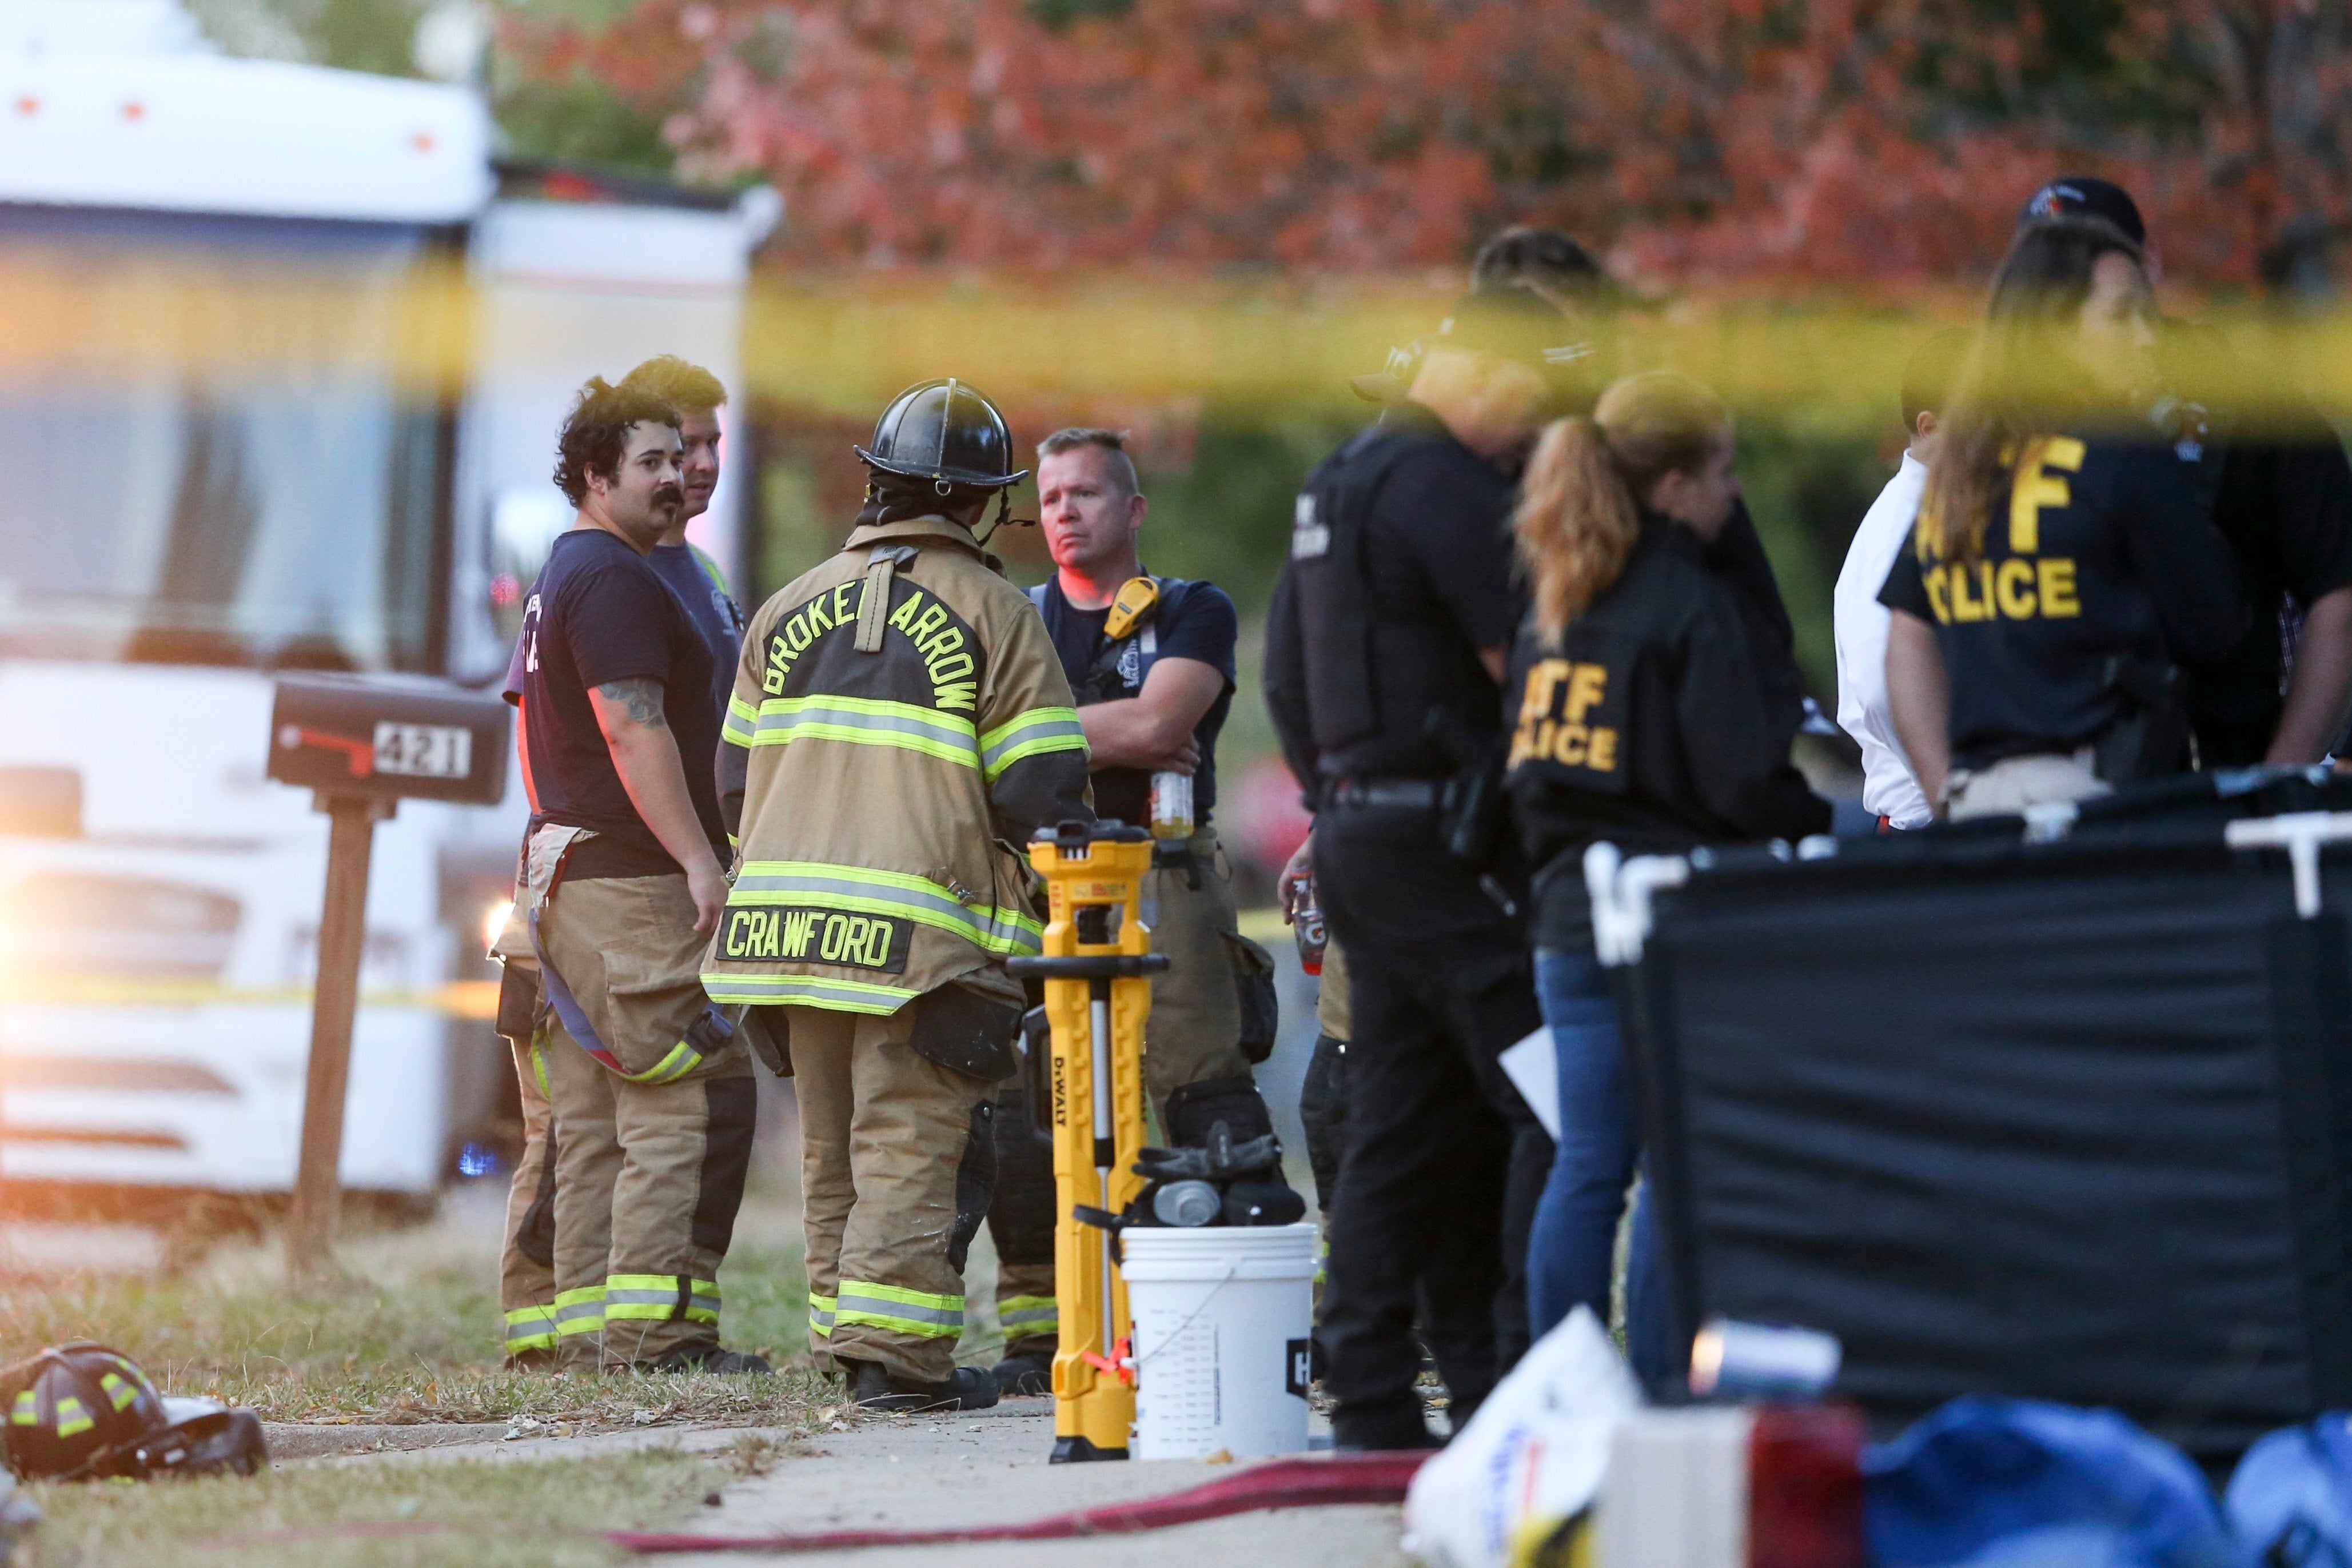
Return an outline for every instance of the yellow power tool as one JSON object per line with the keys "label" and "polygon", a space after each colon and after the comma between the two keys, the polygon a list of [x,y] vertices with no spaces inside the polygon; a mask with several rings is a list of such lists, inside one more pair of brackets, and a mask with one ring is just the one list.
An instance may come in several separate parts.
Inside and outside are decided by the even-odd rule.
{"label": "yellow power tool", "polygon": [[1143,1041],[1150,1003],[1150,975],[1168,969],[1170,958],[1150,951],[1150,933],[1141,917],[1142,883],[1152,863],[1153,841],[1142,829],[1118,824],[1067,822],[1038,831],[1029,846],[1033,866],[1047,883],[1051,909],[1040,956],[1011,959],[1013,974],[1043,978],[1051,1043],[1047,1083],[1056,1189],[1055,1265],[1060,1337],[1051,1379],[1056,1406],[1053,1463],[1124,1459],[1136,1408],[1128,1292],[1116,1265],[1113,1223],[1146,1185],[1132,1169],[1144,1141]]}

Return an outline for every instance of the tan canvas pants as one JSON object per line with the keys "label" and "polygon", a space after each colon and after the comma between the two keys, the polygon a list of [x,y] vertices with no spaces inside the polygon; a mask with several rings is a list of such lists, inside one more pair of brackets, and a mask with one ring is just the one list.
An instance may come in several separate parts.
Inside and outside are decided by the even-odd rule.
{"label": "tan canvas pants", "polygon": [[559,1339],[552,1246],[555,1237],[553,1206],[556,1188],[551,1103],[533,1067],[534,1051],[529,1045],[515,1045],[513,1051],[520,1097],[524,1143],[509,1189],[500,1266],[499,1299],[504,1319],[504,1353],[510,1365],[543,1364],[554,1361]]}
{"label": "tan canvas pants", "polygon": [[908,1042],[921,998],[887,1016],[854,1014],[800,1005],[785,1008],[803,1145],[803,1200],[813,1354],[828,1369],[838,1360],[877,1363],[902,1377],[937,1383],[950,1377],[965,1311],[960,1255],[952,1261],[959,1176],[970,1155],[977,1109],[988,1096],[990,1085],[917,1055]]}
{"label": "tan canvas pants", "polygon": [[1317,1016],[1319,1032],[1341,1042],[1351,1040],[1350,997],[1344,954],[1336,937],[1327,937],[1318,993]]}
{"label": "tan canvas pants", "polygon": [[[1148,873],[1143,894],[1154,951],[1171,956],[1171,967],[1152,980],[1152,1007],[1145,1030],[1145,1088],[1156,1113],[1171,1092],[1187,1084],[1252,1074],[1252,1065],[1238,1046],[1242,1020],[1230,942],[1238,936],[1230,871],[1213,828],[1203,828],[1188,841],[1192,868],[1160,867]],[[1049,1201],[1044,1215],[992,1214],[991,1228],[1001,1262],[995,1301],[1010,1354],[1053,1354],[1059,1333],[1051,1240],[1053,1219]],[[1024,1115],[1016,1082],[997,1104],[1002,1117]],[[1018,1201],[1022,1187],[1006,1161],[1007,1200]]]}
{"label": "tan canvas pants", "polygon": [[579,1048],[551,1017],[537,1042],[555,1143],[555,1311],[564,1364],[642,1364],[719,1343],[720,1314],[719,1267],[730,1243],[748,1166],[756,1108],[749,1053],[737,1040],[694,1061],[678,1054],[688,1030],[708,1006],[698,977],[704,942],[693,931],[694,909],[683,875],[562,882],[541,913],[540,940],[598,1035],[630,1076],[612,1071]]}
{"label": "tan canvas pants", "polygon": [[1171,957],[1171,968],[1152,980],[1152,1007],[1145,1030],[1145,1076],[1148,1093],[1157,1113],[1172,1091],[1186,1084],[1251,1074],[1251,1064],[1239,1049],[1241,1017],[1231,944],[1239,936],[1231,888],[1231,872],[1213,829],[1203,828],[1188,842],[1192,868],[1157,867],[1146,876],[1144,896],[1154,951]]}

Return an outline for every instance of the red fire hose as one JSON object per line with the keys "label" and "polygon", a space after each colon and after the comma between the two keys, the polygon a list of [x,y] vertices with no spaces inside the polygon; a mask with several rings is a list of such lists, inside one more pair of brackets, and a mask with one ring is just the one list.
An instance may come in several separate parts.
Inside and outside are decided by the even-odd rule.
{"label": "red fire hose", "polygon": [[932,1529],[841,1531],[750,1537],[623,1531],[607,1532],[604,1539],[626,1551],[647,1554],[740,1551],[774,1553],[996,1541],[1056,1539],[1135,1532],[1253,1511],[1332,1505],[1399,1503],[1425,1454],[1402,1452],[1277,1459],[1172,1495],[1053,1515],[1021,1523]]}

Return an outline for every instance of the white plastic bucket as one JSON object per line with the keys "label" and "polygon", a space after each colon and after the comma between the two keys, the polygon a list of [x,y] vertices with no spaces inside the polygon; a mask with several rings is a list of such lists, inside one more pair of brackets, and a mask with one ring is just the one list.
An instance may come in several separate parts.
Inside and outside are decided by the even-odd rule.
{"label": "white plastic bucket", "polygon": [[1306,1223],[1282,1227],[1136,1228],[1121,1232],[1122,1269],[1133,1318],[1133,1352],[1137,1364],[1137,1414],[1132,1453],[1137,1459],[1195,1458],[1222,1450],[1238,1458],[1306,1451],[1313,1280],[1318,1261],[1318,1228]]}

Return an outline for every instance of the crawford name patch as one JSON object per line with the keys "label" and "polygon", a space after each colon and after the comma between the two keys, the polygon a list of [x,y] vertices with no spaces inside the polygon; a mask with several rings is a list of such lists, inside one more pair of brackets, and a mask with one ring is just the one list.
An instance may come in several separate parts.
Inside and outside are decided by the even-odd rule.
{"label": "crawford name patch", "polygon": [[816,962],[894,973],[904,972],[913,923],[887,916],[787,906],[730,909],[725,916],[720,951],[727,959]]}

